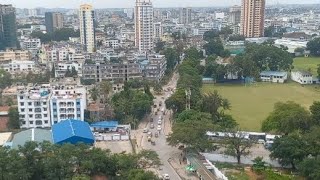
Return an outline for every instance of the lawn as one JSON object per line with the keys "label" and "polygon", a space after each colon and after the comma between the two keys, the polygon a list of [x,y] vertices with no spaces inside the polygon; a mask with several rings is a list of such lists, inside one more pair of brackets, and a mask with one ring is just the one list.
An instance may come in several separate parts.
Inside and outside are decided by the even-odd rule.
{"label": "lawn", "polygon": [[258,83],[255,85],[246,86],[242,85],[216,85],[218,84],[203,85],[203,92],[213,92],[213,90],[217,90],[221,95],[229,100],[231,104],[231,109],[229,113],[236,119],[240,126],[243,130],[260,131],[262,121],[267,118],[267,117],[272,110],[275,103],[281,101],[281,102],[292,101],[296,102],[307,108],[316,100],[320,100],[320,86],[302,86],[296,83],[291,82],[286,84],[264,83]]}
{"label": "lawn", "polygon": [[294,70],[304,70],[308,71],[310,69],[312,74],[316,76],[317,74],[317,65],[320,64],[320,58],[310,57],[307,58],[303,57],[299,57],[297,58],[294,59],[293,67],[294,65]]}

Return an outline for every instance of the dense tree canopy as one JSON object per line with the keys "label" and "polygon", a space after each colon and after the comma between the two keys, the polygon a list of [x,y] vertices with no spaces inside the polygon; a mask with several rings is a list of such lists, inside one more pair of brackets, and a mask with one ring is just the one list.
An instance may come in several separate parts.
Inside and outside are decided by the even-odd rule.
{"label": "dense tree canopy", "polygon": [[311,54],[311,55],[316,56],[320,56],[320,38],[316,38],[312,40],[307,43],[307,50],[309,50]]}
{"label": "dense tree canopy", "polygon": [[69,37],[80,37],[80,31],[74,31],[74,29],[70,28],[64,28],[54,31],[52,34],[48,33],[44,33],[40,31],[33,31],[31,34],[31,36],[35,38],[39,38],[40,39],[42,43],[46,43],[52,41],[65,41],[69,40]]}
{"label": "dense tree canopy", "polygon": [[166,50],[165,48],[164,54],[166,58],[167,64],[167,72],[172,72],[175,66],[180,60],[179,54],[178,53],[175,49],[171,48],[167,48]]}
{"label": "dense tree canopy", "polygon": [[150,95],[138,90],[127,89],[123,91],[114,95],[112,99],[112,102],[115,114],[117,119],[122,120],[124,120],[126,116],[132,115],[133,117],[139,119],[137,120],[141,120],[144,116],[145,115],[151,111],[151,106],[153,103],[153,99]]}
{"label": "dense tree canopy", "polygon": [[[132,154],[112,154],[108,151],[90,147],[83,144],[73,145],[69,144],[61,145],[53,145],[48,142],[45,142],[40,144],[33,142],[28,142],[23,146],[16,150],[11,150],[5,147],[0,147],[0,175],[1,179],[23,179],[30,180],[53,179],[61,180],[64,179],[76,179],[89,178],[96,175],[101,176],[105,176],[109,179],[122,180],[130,179],[130,177],[148,177],[149,179],[156,180],[157,178],[153,173],[143,171],[140,162],[144,161],[147,157],[148,162],[159,161],[159,157],[152,152],[145,152],[134,155]],[[151,159],[147,155],[152,154]]]}
{"label": "dense tree canopy", "polygon": [[9,118],[8,124],[7,125],[9,129],[18,129],[20,128],[20,124],[19,113],[18,108],[14,107],[11,107],[9,110],[8,114]]}
{"label": "dense tree canopy", "polygon": [[0,89],[3,89],[11,85],[12,83],[12,81],[10,73],[6,72],[5,70],[0,68]]}
{"label": "dense tree canopy", "polygon": [[301,161],[308,155],[306,149],[307,145],[305,141],[303,141],[301,135],[294,133],[296,134],[291,134],[287,136],[284,136],[280,138],[276,138],[272,146],[271,147],[271,152],[270,157],[275,158],[277,158],[280,164],[284,166],[288,166],[290,165],[294,170],[296,167],[296,163],[297,163]]}
{"label": "dense tree canopy", "polygon": [[279,133],[287,134],[293,132],[297,130],[305,131],[309,129],[311,124],[310,115],[310,113],[304,108],[298,104],[291,101],[285,103],[279,102],[275,104],[274,109],[267,118],[262,124],[262,130],[267,132],[270,131],[275,131]]}

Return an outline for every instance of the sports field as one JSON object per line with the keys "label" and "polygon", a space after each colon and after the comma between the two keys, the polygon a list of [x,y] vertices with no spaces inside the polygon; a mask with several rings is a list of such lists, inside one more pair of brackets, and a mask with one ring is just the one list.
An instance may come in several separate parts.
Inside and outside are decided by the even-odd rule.
{"label": "sports field", "polygon": [[304,86],[304,87],[299,84],[292,82],[284,84],[268,83],[258,83],[254,85],[247,86],[241,85],[225,85],[227,84],[219,85],[213,84],[207,85],[203,85],[203,92],[208,92],[212,91],[216,89],[221,95],[229,100],[231,104],[231,109],[229,113],[236,119],[240,126],[243,130],[260,131],[262,121],[264,120],[273,109],[274,103],[281,101],[281,102],[292,101],[296,102],[302,105],[307,108],[316,100],[320,101],[320,86]]}
{"label": "sports field", "polygon": [[319,63],[320,65],[320,58],[310,57],[307,58],[303,57],[297,57],[299,58],[295,58],[294,60],[293,67],[294,65],[294,70],[304,70],[308,71],[310,69],[312,74],[315,76],[317,75],[317,68]]}

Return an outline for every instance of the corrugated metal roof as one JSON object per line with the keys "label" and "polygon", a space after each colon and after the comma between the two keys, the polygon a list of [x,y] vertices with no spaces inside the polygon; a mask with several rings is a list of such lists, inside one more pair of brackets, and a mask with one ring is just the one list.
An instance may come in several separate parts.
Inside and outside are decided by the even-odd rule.
{"label": "corrugated metal roof", "polygon": [[265,76],[283,76],[287,75],[287,72],[273,71],[263,71],[259,74]]}
{"label": "corrugated metal roof", "polygon": [[25,143],[29,141],[41,142],[46,141],[52,142],[52,134],[50,130],[41,129],[33,128],[35,129],[30,129],[23,131],[20,132],[14,135],[14,137],[12,141],[12,148],[16,149],[20,146],[24,146]]}
{"label": "corrugated metal roof", "polygon": [[86,143],[92,144],[94,141],[94,137],[92,131],[91,131],[88,123],[80,120],[76,120],[70,119],[69,120],[65,120],[53,125],[52,128],[53,139],[54,143],[60,144],[63,143],[71,143],[73,144],[81,142]]}
{"label": "corrugated metal roof", "polygon": [[100,122],[96,122],[89,125],[92,127],[107,128],[114,128],[118,126],[118,121],[102,121]]}

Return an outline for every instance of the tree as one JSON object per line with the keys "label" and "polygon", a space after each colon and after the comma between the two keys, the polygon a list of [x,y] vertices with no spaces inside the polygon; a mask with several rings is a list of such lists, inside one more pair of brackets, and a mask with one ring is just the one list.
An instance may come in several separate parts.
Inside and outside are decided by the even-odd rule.
{"label": "tree", "polygon": [[201,59],[203,57],[202,52],[197,50],[196,48],[192,47],[188,49],[185,51],[185,57],[186,59],[195,60],[195,61]]}
{"label": "tree", "polygon": [[180,60],[179,54],[174,49],[170,48],[166,48],[164,52],[165,58],[166,56],[167,68],[167,72],[172,72],[172,70],[173,70],[175,66]]}
{"label": "tree", "polygon": [[310,114],[308,111],[298,104],[294,102],[290,101],[289,101],[285,103],[279,102],[275,104],[274,109],[267,118],[267,119],[263,121],[262,126],[262,131],[268,132],[269,131],[273,131],[273,130],[279,133],[288,134],[297,130],[305,131],[309,129],[311,123],[310,119]]}
{"label": "tree", "polygon": [[207,55],[216,55],[221,56],[223,54],[224,48],[222,43],[220,39],[218,38],[211,40],[206,44],[202,47],[205,49]]}
{"label": "tree", "polygon": [[246,156],[250,154],[250,149],[254,143],[254,141],[245,138],[245,134],[242,132],[233,130],[232,132],[228,133],[227,137],[223,140],[226,149],[224,153],[231,156],[236,157],[238,165],[239,164],[241,163],[241,158],[242,156]]}
{"label": "tree", "polygon": [[137,156],[138,158],[138,165],[142,168],[149,168],[151,167],[156,168],[160,166],[161,165],[161,161],[158,154],[154,151],[150,150],[141,150]]}
{"label": "tree", "polygon": [[305,142],[299,134],[296,133],[281,137],[275,139],[273,144],[270,149],[271,153],[269,157],[278,159],[279,163],[284,166],[286,166],[291,165],[292,169],[296,169],[296,163],[300,162],[307,156],[307,152],[305,148],[307,147]]}
{"label": "tree", "polygon": [[104,103],[108,102],[109,98],[109,94],[111,93],[113,89],[112,88],[112,84],[108,81],[102,81],[102,83],[101,81],[99,85],[100,87],[100,91],[103,96],[103,101]]}
{"label": "tree", "polygon": [[155,83],[154,88],[154,92],[155,90],[156,94],[161,94],[163,89],[162,88],[161,84],[159,83]]}
{"label": "tree", "polygon": [[149,171],[145,171],[141,169],[132,169],[132,171],[131,169],[126,177],[126,179],[135,180],[159,180],[159,178],[153,173]]}
{"label": "tree", "polygon": [[10,73],[6,72],[5,70],[0,68],[0,89],[3,89],[11,85],[12,83],[12,81]]}
{"label": "tree", "polygon": [[219,37],[219,32],[215,30],[210,30],[212,31],[206,31],[203,36],[203,38],[205,41],[209,41]]}
{"label": "tree", "polygon": [[91,96],[92,100],[96,102],[100,96],[100,93],[98,88],[94,87],[93,88],[89,90],[89,92]]}
{"label": "tree", "polygon": [[67,70],[65,74],[65,77],[74,77],[78,75],[78,73],[74,66],[73,66],[71,70],[70,70],[68,66]]}
{"label": "tree", "polygon": [[252,167],[254,171],[258,172],[259,173],[260,173],[264,170],[266,169],[266,163],[267,162],[263,161],[263,157],[257,156],[259,157],[257,157],[253,160],[251,161],[254,163]]}
{"label": "tree", "polygon": [[298,169],[301,175],[305,177],[309,180],[313,180],[320,179],[320,157],[312,157],[310,158],[306,158],[301,162],[298,165]]}
{"label": "tree", "polygon": [[320,64],[318,64],[317,71],[317,77],[320,78]]}
{"label": "tree", "polygon": [[20,124],[19,113],[18,108],[12,107],[10,107],[8,114],[9,117],[8,126],[9,129],[18,129],[20,128]]}
{"label": "tree", "polygon": [[51,41],[52,39],[51,35],[47,33],[44,33],[40,31],[34,31],[29,35],[34,38],[38,38],[40,39],[42,43],[47,43]]}
{"label": "tree", "polygon": [[165,44],[165,42],[163,41],[158,41],[155,45],[155,51],[158,53],[163,50],[164,50]]}
{"label": "tree", "polygon": [[202,95],[201,107],[200,107],[203,112],[207,112],[210,113],[213,119],[219,120],[224,110],[229,110],[231,106],[230,105],[229,101],[221,96],[216,89],[215,89],[213,93],[209,93]]}
{"label": "tree", "polygon": [[211,143],[206,134],[208,131],[212,131],[214,130],[214,126],[211,120],[212,119],[206,119],[208,118],[204,117],[200,119],[199,118],[195,119],[189,119],[182,122],[175,122],[172,128],[172,132],[167,139],[169,145],[174,146],[180,145],[182,144],[186,146],[190,149],[193,149],[197,151],[203,152],[205,150],[213,150],[217,148]]}
{"label": "tree", "polygon": [[311,117],[314,123],[318,125],[320,125],[320,101],[314,101],[312,105],[311,105],[309,109],[311,113]]}
{"label": "tree", "polygon": [[53,63],[52,69],[50,73],[51,78],[55,78],[55,65]]}
{"label": "tree", "polygon": [[320,38],[314,38],[314,39],[308,42],[307,45],[307,50],[309,50],[311,55],[316,56],[320,56]]}
{"label": "tree", "polygon": [[185,91],[183,89],[179,88],[180,89],[177,89],[175,93],[166,100],[165,103],[167,108],[179,113],[185,110],[185,106],[186,100]]}

